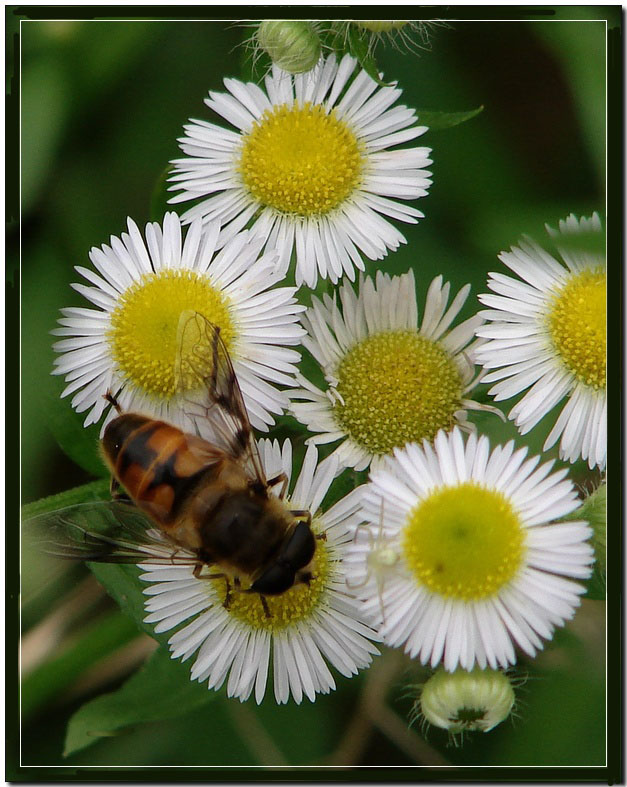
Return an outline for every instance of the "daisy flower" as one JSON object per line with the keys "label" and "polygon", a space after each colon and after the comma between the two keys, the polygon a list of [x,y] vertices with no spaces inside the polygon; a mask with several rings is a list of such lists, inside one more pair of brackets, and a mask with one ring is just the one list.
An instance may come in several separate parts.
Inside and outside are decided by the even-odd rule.
{"label": "daisy flower", "polygon": [[489,274],[488,286],[495,294],[481,294],[478,299],[489,309],[480,313],[490,324],[477,329],[477,335],[488,339],[477,351],[477,359],[489,372],[482,381],[498,383],[489,390],[496,400],[508,399],[526,390],[525,394],[508,414],[524,435],[567,396],[566,401],[544,445],[544,451],[560,440],[560,457],[574,463],[581,456],[591,467],[605,468],[607,448],[606,341],[606,254],[596,249],[602,224],[597,213],[590,218],[577,219],[573,214],[559,224],[559,232],[546,227],[554,239],[563,262],[557,260],[528,238],[499,257],[520,279],[494,272]]}
{"label": "daisy flower", "polygon": [[364,269],[363,257],[377,261],[406,241],[402,234],[382,216],[414,224],[423,213],[398,201],[424,197],[431,182],[428,170],[430,148],[389,149],[422,135],[428,128],[415,125],[415,110],[402,106],[391,107],[403,92],[394,86],[380,88],[363,70],[350,80],[357,61],[347,55],[338,63],[333,54],[309,72],[293,76],[275,66],[265,80],[265,92],[256,85],[225,78],[226,93],[211,92],[205,103],[237,130],[232,131],[202,120],[191,120],[179,142],[186,157],[173,161],[172,190],[181,191],[169,201],[173,204],[193,199],[203,200],[182,214],[184,220],[219,218],[225,226],[225,239],[251,223],[252,237],[265,239],[268,247],[280,250],[280,270],[287,270],[294,249],[296,254],[296,283],[315,286],[318,275],[335,283],[344,273],[354,280],[354,268]]}
{"label": "daisy flower", "polygon": [[[53,374],[65,375],[68,384],[61,396],[73,394],[72,405],[79,412],[88,411],[84,426],[99,421],[108,405],[103,396],[109,389],[115,393],[123,410],[140,411],[192,430],[194,422],[183,412],[183,400],[192,396],[175,384],[175,363],[179,320],[183,312],[196,311],[221,328],[221,335],[230,352],[252,425],[265,431],[274,421],[272,414],[282,414],[290,400],[274,386],[292,384],[300,354],[286,346],[299,344],[303,331],[298,322],[298,315],[303,309],[294,298],[295,287],[273,287],[283,278],[277,271],[275,253],[259,256],[263,243],[244,231],[223,246],[219,222],[193,222],[183,240],[178,215],[167,213],[162,227],[157,223],[146,224],[145,243],[136,224],[128,218],[128,233],[111,238],[110,245],[92,249],[89,256],[96,270],[75,267],[91,286],[76,283],[72,286],[98,308],[65,308],[54,334],[65,337],[53,345],[58,354]],[[110,409],[102,428],[116,414]],[[216,254],[218,244],[224,247]]]}
{"label": "daisy flower", "polygon": [[387,574],[381,588],[368,563],[372,541],[358,534],[346,557],[347,584],[360,588],[366,619],[376,623],[385,643],[394,647],[403,646],[408,655],[434,667],[442,661],[445,670],[506,667],[516,662],[515,645],[532,657],[556,628],[572,617],[586,588],[566,577],[589,578],[595,555],[587,541],[592,532],[586,521],[553,522],[579,507],[577,494],[564,469],[551,473],[553,461],[538,466],[539,456],[525,460],[527,447],[515,451],[513,441],[490,451],[489,439],[471,434],[465,443],[458,428],[449,433],[439,432],[433,446],[426,441],[396,450],[383,469],[373,472],[363,496],[363,519],[367,527],[382,528],[387,550],[397,555],[396,570]]}
{"label": "daisy flower", "polygon": [[[172,657],[186,660],[196,655],[191,671],[191,680],[208,681],[208,689],[218,689],[226,680],[228,696],[245,700],[253,693],[258,704],[264,697],[269,671],[273,677],[274,694],[277,703],[286,703],[291,695],[298,704],[304,696],[313,702],[317,693],[327,693],[336,687],[329,665],[348,678],[369,665],[377,649],[369,640],[379,638],[360,618],[359,604],[345,589],[342,558],[350,533],[349,526],[359,505],[360,490],[355,490],[323,513],[318,510],[337,471],[337,461],[332,459],[317,464],[317,450],[311,445],[306,454],[300,474],[288,499],[291,508],[311,511],[313,515],[312,529],[326,538],[318,541],[312,571],[314,577],[309,585],[297,584],[280,596],[265,597],[272,617],[267,618],[257,594],[233,593],[228,611],[223,605],[226,593],[224,579],[206,579],[193,577],[193,567],[142,564],[147,572],[140,577],[151,585],[144,591],[149,597],[146,603],[147,622],[156,624],[156,632],[168,631],[185,623],[169,640]],[[292,448],[288,439],[280,449],[278,441],[261,440],[259,444],[261,457],[268,478],[284,471],[290,478],[292,465]]]}
{"label": "daisy flower", "polygon": [[466,418],[466,409],[494,409],[465,398],[478,381],[474,376],[473,347],[467,347],[482,319],[475,316],[450,329],[469,294],[469,284],[462,288],[447,309],[450,287],[439,275],[430,284],[422,319],[419,323],[414,274],[410,272],[393,278],[378,271],[375,283],[371,278],[360,279],[358,293],[346,282],[339,290],[340,308],[335,297],[324,296],[323,303],[313,296],[312,306],[301,319],[307,330],[303,343],[323,369],[327,385],[324,391],[298,373],[297,379],[301,387],[289,392],[295,417],[317,435],[309,439],[315,443],[341,442],[336,450],[342,465],[362,470],[372,463],[375,468],[384,455],[408,442],[432,439],[440,428],[450,429],[456,422],[472,429]]}

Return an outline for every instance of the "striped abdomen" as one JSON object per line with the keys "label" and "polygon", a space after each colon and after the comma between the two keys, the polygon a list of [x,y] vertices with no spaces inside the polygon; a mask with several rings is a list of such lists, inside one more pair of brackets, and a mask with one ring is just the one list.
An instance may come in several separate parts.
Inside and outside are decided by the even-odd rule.
{"label": "striped abdomen", "polygon": [[210,453],[211,446],[198,438],[186,434],[172,425],[136,414],[128,413],[119,416],[108,425],[102,440],[103,454],[113,474],[137,505],[144,510],[166,530],[177,518],[182,507],[207,473],[215,469],[216,455]]}

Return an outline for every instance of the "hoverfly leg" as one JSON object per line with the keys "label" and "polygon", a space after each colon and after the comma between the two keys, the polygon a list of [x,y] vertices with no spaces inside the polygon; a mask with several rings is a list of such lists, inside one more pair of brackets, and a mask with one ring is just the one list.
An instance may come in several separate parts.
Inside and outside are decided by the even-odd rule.
{"label": "hoverfly leg", "polygon": [[175,563],[175,562],[174,558],[178,555],[180,550],[177,549],[177,550],[170,554],[170,562],[173,566]]}
{"label": "hoverfly leg", "polygon": [[[291,510],[290,512],[294,517],[306,522],[309,527],[311,527],[312,521],[312,516],[311,511],[307,510]],[[326,533],[315,533],[315,539],[318,540],[326,541],[327,539]]]}
{"label": "hoverfly leg", "polygon": [[272,487],[278,484],[282,484],[282,488],[279,492],[279,499],[283,500],[287,492],[288,486],[288,480],[287,476],[283,471],[279,474],[271,479],[267,481],[267,486]]}
{"label": "hoverfly leg", "polygon": [[231,601],[231,586],[228,577],[224,576],[226,588],[225,599],[223,603],[224,608],[227,610],[229,609]]}
{"label": "hoverfly leg", "polygon": [[312,519],[312,513],[308,510],[291,510],[290,512],[293,517],[300,519],[304,521],[309,525],[311,525]]}
{"label": "hoverfly leg", "polygon": [[265,596],[261,595],[259,597],[261,601],[264,612],[267,619],[270,619],[272,616],[269,609]]}
{"label": "hoverfly leg", "polygon": [[132,501],[128,494],[124,491],[120,491],[121,489],[120,483],[112,476],[110,484],[110,493],[112,500],[125,502],[132,503]]}
{"label": "hoverfly leg", "polygon": [[[201,574],[203,568],[208,567],[213,564],[213,561],[209,555],[203,551],[196,556],[200,559],[195,565],[193,571],[193,576],[197,579],[210,580],[226,578],[226,576],[223,572],[207,574]],[[178,550],[175,554],[174,555],[178,554]]]}
{"label": "hoverfly leg", "polygon": [[123,412],[118,400],[109,388],[103,396],[115,409],[120,415]]}
{"label": "hoverfly leg", "polygon": [[[193,572],[193,576],[197,579],[205,580],[209,581],[219,579],[225,579],[228,587],[228,581],[227,577],[224,573],[202,574],[202,569],[207,565],[203,563],[197,563],[194,568]],[[227,589],[230,594],[230,585]]]}

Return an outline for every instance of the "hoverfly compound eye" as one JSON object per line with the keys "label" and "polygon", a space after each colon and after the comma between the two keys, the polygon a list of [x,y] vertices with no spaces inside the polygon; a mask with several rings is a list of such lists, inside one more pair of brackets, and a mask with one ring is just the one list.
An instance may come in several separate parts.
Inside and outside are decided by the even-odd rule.
{"label": "hoverfly compound eye", "polygon": [[281,562],[277,562],[268,568],[251,586],[249,591],[259,593],[263,595],[278,595],[283,593],[293,586],[295,581],[295,572],[288,564]]}
{"label": "hoverfly compound eye", "polygon": [[289,539],[282,550],[281,554],[281,558],[287,562],[296,570],[302,568],[310,563],[313,558],[316,546],[315,542],[315,538],[308,523],[303,521],[296,525]]}

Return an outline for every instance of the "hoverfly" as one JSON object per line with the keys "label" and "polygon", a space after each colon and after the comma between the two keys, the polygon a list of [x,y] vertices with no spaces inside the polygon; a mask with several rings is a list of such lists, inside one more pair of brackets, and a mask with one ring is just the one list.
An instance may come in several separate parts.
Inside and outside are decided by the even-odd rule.
{"label": "hoverfly", "polygon": [[[237,379],[219,328],[194,311],[181,315],[175,378],[180,382],[191,374],[196,383],[202,382],[203,402],[189,404],[200,409],[191,419],[201,419],[210,441],[168,423],[133,412],[123,412],[111,391],[105,396],[119,413],[107,426],[101,440],[101,453],[112,474],[111,491],[117,499],[107,502],[82,504],[41,516],[35,520],[44,533],[45,551],[63,557],[97,562],[136,563],[146,560],[154,563],[193,566],[194,577],[210,579],[223,578],[226,584],[225,608],[229,606],[232,592],[258,593],[266,615],[270,616],[265,596],[278,596],[300,582],[308,584],[312,577],[310,567],[317,547],[309,511],[291,510],[285,501],[288,480],[284,472],[267,480]],[[269,490],[280,485],[278,496]],[[183,360],[182,346],[189,350]]]}

